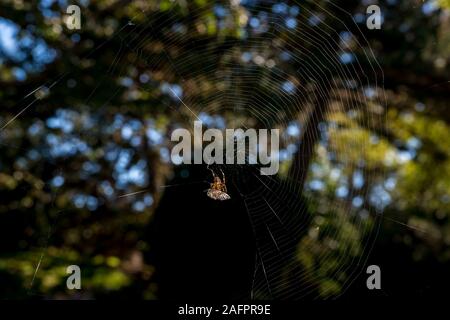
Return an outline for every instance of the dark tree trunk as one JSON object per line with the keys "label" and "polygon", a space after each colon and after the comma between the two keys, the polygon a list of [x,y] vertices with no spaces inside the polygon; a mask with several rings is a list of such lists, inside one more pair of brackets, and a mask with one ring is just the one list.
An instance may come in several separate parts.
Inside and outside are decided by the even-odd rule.
{"label": "dark tree trunk", "polygon": [[327,110],[329,98],[329,92],[330,88],[323,85],[318,91],[321,93],[316,95],[316,99],[313,103],[313,108],[306,121],[305,127],[299,140],[298,148],[289,170],[289,177],[297,181],[300,187],[303,188],[307,177],[309,167],[313,157],[316,144],[320,138],[319,124],[324,121]]}

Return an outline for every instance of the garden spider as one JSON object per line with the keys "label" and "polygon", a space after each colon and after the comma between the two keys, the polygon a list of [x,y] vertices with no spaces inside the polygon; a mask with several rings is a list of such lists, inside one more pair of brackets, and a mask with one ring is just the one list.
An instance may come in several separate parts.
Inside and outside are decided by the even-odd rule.
{"label": "garden spider", "polygon": [[207,191],[207,196],[215,200],[221,200],[219,201],[228,200],[231,198],[227,193],[226,182],[225,176],[222,170],[220,170],[222,174],[223,182],[222,181],[219,176],[217,176],[213,170],[209,168],[209,165],[208,168],[212,173],[213,177],[213,183],[210,184],[210,188]]}

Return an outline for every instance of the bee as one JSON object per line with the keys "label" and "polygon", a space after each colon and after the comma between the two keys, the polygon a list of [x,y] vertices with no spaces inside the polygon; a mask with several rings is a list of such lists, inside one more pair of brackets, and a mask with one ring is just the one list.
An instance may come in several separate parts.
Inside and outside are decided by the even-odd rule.
{"label": "bee", "polygon": [[227,193],[226,183],[226,179],[224,174],[222,170],[221,170],[223,182],[222,181],[219,176],[216,175],[214,171],[208,168],[212,173],[213,177],[213,183],[210,184],[210,188],[207,191],[207,196],[211,198],[211,199],[223,201],[224,200],[228,200],[231,198]]}

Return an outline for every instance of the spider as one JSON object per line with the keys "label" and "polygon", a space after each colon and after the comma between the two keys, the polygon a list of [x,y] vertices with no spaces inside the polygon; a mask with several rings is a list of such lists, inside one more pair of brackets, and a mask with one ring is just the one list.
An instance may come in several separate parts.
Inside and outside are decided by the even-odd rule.
{"label": "spider", "polygon": [[219,176],[216,175],[215,172],[208,167],[208,169],[212,172],[213,178],[213,183],[210,184],[210,188],[207,191],[207,196],[215,200],[221,200],[219,201],[228,200],[231,198],[227,193],[226,182],[225,176],[222,170],[220,170],[222,174],[223,179],[223,183]]}

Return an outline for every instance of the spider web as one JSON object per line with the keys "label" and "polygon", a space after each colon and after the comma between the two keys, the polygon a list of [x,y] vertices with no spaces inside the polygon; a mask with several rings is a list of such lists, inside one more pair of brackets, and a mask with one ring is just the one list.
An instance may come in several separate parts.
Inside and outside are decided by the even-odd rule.
{"label": "spider web", "polygon": [[[300,145],[319,145],[317,152],[323,151],[333,161],[329,139],[335,134],[329,120],[338,111],[363,113],[359,125],[364,128],[371,128],[384,121],[382,116],[369,111],[367,107],[375,101],[348,83],[353,81],[377,92],[383,92],[377,83],[370,80],[380,69],[371,51],[363,48],[367,43],[360,44],[354,36],[351,42],[366,55],[360,59],[369,62],[363,66],[359,58],[345,51],[348,36],[358,32],[358,25],[347,25],[338,18],[349,14],[331,2],[329,9],[316,5],[313,9],[296,2],[283,6],[274,1],[241,1],[240,5],[231,2],[216,6],[215,13],[219,26],[229,23],[226,12],[247,16],[243,34],[236,38],[224,36],[216,41],[202,41],[189,37],[188,19],[206,19],[203,8],[191,9],[189,16],[177,15],[168,16],[144,10],[118,29],[108,41],[119,38],[121,46],[108,70],[91,89],[83,105],[88,106],[101,86],[105,86],[112,75],[126,75],[128,66],[120,63],[126,53],[134,52],[136,65],[143,65],[151,71],[164,70],[168,66],[180,79],[166,79],[132,84],[137,88],[150,94],[160,87],[168,98],[162,98],[167,108],[171,108],[178,122],[192,123],[200,118],[207,127],[234,128],[282,128],[281,166],[291,163]],[[297,299],[308,296],[316,297],[315,283],[324,277],[316,272],[322,266],[333,263],[338,266],[327,273],[326,278],[340,281],[344,292],[361,270],[369,253],[378,229],[378,218],[372,225],[364,222],[364,211],[341,200],[335,195],[328,201],[335,205],[335,210],[327,213],[336,225],[323,227],[313,215],[308,203],[317,201],[317,195],[311,187],[313,173],[296,171],[284,176],[261,176],[257,167],[245,165],[222,166],[229,182],[237,189],[245,204],[246,213],[251,223],[257,248],[252,286],[249,291],[251,298]],[[64,81],[81,75],[63,74],[53,80],[47,81],[18,103],[20,111],[2,125],[0,132],[4,131],[20,116],[34,107]],[[333,246],[317,251],[313,243],[299,244],[306,235],[320,232],[320,239],[339,239],[350,244],[344,251],[337,253]],[[114,197],[136,201],[148,191],[124,187],[114,191]],[[298,262],[299,250],[315,252],[316,266],[308,269]],[[147,45],[154,39],[154,34],[162,35],[165,41],[159,54],[150,56],[146,52]],[[357,240],[346,235],[345,227],[349,221],[365,237]],[[348,167],[350,171],[366,171],[364,167],[341,157],[341,166]],[[103,111],[120,91],[111,93],[94,113],[101,116]],[[316,116],[321,129],[313,134],[305,131],[308,121],[313,121]],[[36,267],[30,287],[45,255],[51,235],[50,231]],[[365,155],[369,146],[354,140],[360,155]],[[363,174],[367,179],[382,174],[379,169]],[[256,182],[249,185],[242,174],[243,169]],[[179,56],[178,47],[185,47],[188,40],[190,50]],[[346,199],[353,199],[359,195],[356,190],[349,190]],[[315,113],[317,101],[321,101],[327,106]],[[346,150],[338,139],[336,150]],[[277,52],[279,56],[270,56],[268,47]],[[208,88],[205,79],[215,84],[215,88]],[[201,94],[191,94],[192,87],[200,90]],[[85,130],[79,138],[88,137],[91,133]],[[305,174],[309,174],[304,184],[299,182]],[[98,45],[94,51],[106,46],[106,42]],[[384,106],[383,97],[379,96],[379,104]],[[321,288],[325,294],[333,288]],[[296,19],[302,14],[309,19]],[[357,255],[349,254],[353,250],[359,251]],[[330,24],[339,25],[339,30]],[[320,51],[320,58],[314,57]],[[369,198],[367,189],[364,196]]]}

